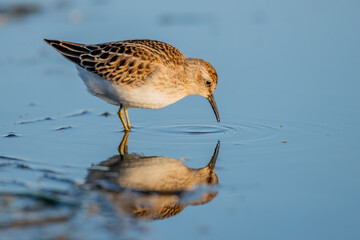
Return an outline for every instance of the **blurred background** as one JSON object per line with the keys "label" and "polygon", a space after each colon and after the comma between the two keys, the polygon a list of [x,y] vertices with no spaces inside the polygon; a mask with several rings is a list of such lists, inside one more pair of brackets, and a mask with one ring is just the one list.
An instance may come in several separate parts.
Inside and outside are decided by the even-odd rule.
{"label": "blurred background", "polygon": [[[295,1],[151,1],[39,0],[35,1],[0,0],[0,148],[0,235],[15,239],[52,239],[100,238],[180,239],[184,238],[229,239],[359,239],[360,166],[359,161],[360,108],[359,83],[360,1],[315,0]],[[151,156],[162,156],[185,160],[184,164],[193,168],[204,167],[209,161],[219,139],[221,146],[215,169],[219,180],[216,197],[201,205],[187,207],[175,216],[166,219],[153,221],[132,218],[116,210],[118,205],[105,194],[82,187],[90,169],[115,155],[123,136],[121,124],[116,115],[117,108],[89,94],[72,64],[43,42],[43,38],[82,43],[97,43],[131,39],[152,39],[166,42],[176,47],[188,57],[202,58],[211,63],[217,70],[220,81],[214,94],[222,121],[218,124],[206,99],[198,96],[190,96],[168,107],[156,110],[130,109],[129,114],[135,129],[129,135],[129,152]]]}

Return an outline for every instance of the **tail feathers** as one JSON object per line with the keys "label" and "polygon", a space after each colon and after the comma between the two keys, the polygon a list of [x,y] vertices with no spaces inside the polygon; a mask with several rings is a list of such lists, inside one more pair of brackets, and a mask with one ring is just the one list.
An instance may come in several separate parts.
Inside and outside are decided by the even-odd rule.
{"label": "tail feathers", "polygon": [[65,57],[71,61],[81,66],[81,62],[80,55],[85,54],[89,54],[90,50],[84,44],[80,44],[56,40],[52,40],[44,39],[45,42],[54,48]]}

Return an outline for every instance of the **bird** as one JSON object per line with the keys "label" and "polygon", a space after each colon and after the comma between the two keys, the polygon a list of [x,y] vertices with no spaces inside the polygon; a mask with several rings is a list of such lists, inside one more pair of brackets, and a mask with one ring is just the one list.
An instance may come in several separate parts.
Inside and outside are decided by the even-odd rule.
{"label": "bird", "polygon": [[136,218],[157,219],[161,219],[171,217],[179,213],[188,205],[200,205],[208,203],[217,195],[217,191],[215,187],[218,183],[218,178],[214,170],[220,147],[220,142],[218,142],[215,148],[212,158],[206,166],[201,168],[189,168],[184,163],[179,160],[168,157],[158,156],[146,156],[135,153],[119,155],[115,155],[102,162],[90,169],[85,181],[86,185],[95,190],[101,190],[107,193],[109,199],[115,203],[121,210],[118,212],[124,212]]}
{"label": "bird", "polygon": [[76,64],[79,75],[85,84],[90,93],[114,105],[119,106],[118,115],[121,121],[125,131],[130,131],[131,127],[128,112],[128,108],[139,108],[158,109],[172,104],[189,95],[199,95],[205,97],[209,102],[215,114],[217,121],[220,122],[220,117],[213,93],[218,83],[218,76],[216,70],[211,64],[204,60],[199,58],[188,58],[179,50],[173,46],[167,43],[155,40],[143,39],[139,39],[119,41],[96,44],[84,44],[55,40],[44,39],[45,42],[54,48],[67,59]]}

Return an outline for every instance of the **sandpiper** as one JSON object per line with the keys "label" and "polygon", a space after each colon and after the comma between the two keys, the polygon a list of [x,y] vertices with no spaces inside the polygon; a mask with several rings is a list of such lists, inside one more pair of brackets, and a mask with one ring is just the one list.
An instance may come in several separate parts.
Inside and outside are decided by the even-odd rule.
{"label": "sandpiper", "polygon": [[[127,108],[144,108],[155,109],[167,106],[189,95],[199,95],[207,98],[211,105],[218,123],[220,119],[216,103],[213,94],[218,82],[218,77],[216,71],[213,66],[204,60],[196,58],[187,58],[176,48],[166,43],[158,41],[145,39],[135,40],[129,40],[96,44],[81,44],[55,40],[44,39],[44,41],[53,47],[65,57],[76,64],[80,76],[87,87],[90,93],[112,104],[120,106],[118,115],[124,127],[125,132],[131,129]],[[125,123],[124,112],[126,119]]]}
{"label": "sandpiper", "polygon": [[[171,217],[176,215],[189,205],[201,205],[210,202],[217,194],[217,188],[212,188],[218,184],[218,177],[214,170],[220,147],[220,142],[218,142],[210,162],[205,167],[199,168],[190,168],[181,161],[169,157],[140,155],[136,153],[115,155],[102,162],[97,166],[90,169],[85,182],[89,186],[97,190],[102,189],[106,194],[108,199],[114,203],[118,208],[120,213],[126,213],[136,218],[155,219],[161,219]],[[125,132],[124,136],[130,132]]]}

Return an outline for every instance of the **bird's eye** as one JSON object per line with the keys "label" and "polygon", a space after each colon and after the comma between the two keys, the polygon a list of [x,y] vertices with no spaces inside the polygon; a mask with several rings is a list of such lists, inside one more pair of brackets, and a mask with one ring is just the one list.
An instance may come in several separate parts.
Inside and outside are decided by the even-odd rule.
{"label": "bird's eye", "polygon": [[210,81],[206,81],[206,85],[209,86],[211,86],[211,82]]}

